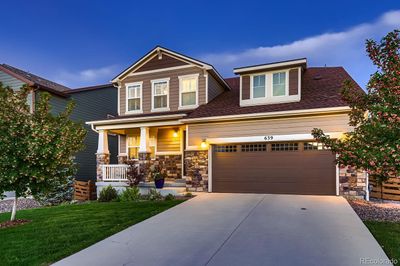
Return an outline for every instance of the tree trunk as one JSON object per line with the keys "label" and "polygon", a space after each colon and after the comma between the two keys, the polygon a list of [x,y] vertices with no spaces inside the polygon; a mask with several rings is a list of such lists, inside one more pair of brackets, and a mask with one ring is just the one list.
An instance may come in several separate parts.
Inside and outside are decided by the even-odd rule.
{"label": "tree trunk", "polygon": [[17,203],[18,199],[17,193],[15,193],[15,197],[12,210],[11,217],[11,221],[14,221],[16,216],[17,207]]}

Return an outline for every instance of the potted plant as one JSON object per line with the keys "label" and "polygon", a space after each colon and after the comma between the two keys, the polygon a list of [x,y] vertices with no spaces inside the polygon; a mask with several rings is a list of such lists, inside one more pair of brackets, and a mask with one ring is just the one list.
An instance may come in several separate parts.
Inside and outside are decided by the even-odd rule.
{"label": "potted plant", "polygon": [[160,163],[156,165],[152,165],[150,168],[152,180],[153,178],[155,185],[155,187],[160,189],[164,187],[165,177],[166,179],[166,173],[165,168],[164,170],[162,166]]}

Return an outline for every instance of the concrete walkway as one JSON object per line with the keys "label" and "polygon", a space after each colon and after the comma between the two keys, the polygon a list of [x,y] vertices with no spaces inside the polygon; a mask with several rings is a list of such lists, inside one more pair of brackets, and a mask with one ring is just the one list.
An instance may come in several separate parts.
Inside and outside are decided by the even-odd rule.
{"label": "concrete walkway", "polygon": [[263,195],[257,194],[212,194],[203,194],[112,236],[57,263],[54,265],[142,265],[257,265],[330,265],[334,266],[359,265],[362,259],[389,259],[344,198],[332,196]]}

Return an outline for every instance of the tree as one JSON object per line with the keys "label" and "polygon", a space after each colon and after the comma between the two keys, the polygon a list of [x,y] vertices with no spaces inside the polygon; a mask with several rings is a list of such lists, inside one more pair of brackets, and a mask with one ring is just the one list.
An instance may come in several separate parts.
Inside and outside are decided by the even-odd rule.
{"label": "tree", "polygon": [[50,99],[50,94],[45,92],[40,94],[40,98],[35,105],[35,111],[31,113],[26,99],[30,89],[25,86],[18,91],[5,87],[0,83],[0,195],[3,195],[4,191],[15,191],[15,198],[11,216],[11,220],[15,220],[17,201],[18,197],[24,197],[28,195],[35,195],[56,189],[61,184],[68,182],[68,178],[76,172],[76,167],[73,156],[84,147],[83,142],[86,132],[82,124],[74,122],[69,118],[74,106],[73,102],[69,102],[64,112],[57,115],[51,114]]}
{"label": "tree", "polygon": [[347,101],[351,109],[349,116],[350,120],[349,125],[354,126],[354,131],[346,133],[342,139],[332,139],[325,135],[321,129],[315,129],[311,132],[316,139],[332,149],[332,151],[338,154],[337,161],[341,166],[350,165],[366,171],[371,175],[375,177],[380,184],[389,178],[399,176],[400,166],[400,62],[399,58],[400,44],[399,31],[397,30],[389,33],[378,43],[373,40],[366,40],[366,49],[369,56],[377,70],[371,77],[367,87],[367,93],[362,93],[352,81],[346,81],[342,93],[343,99]]}

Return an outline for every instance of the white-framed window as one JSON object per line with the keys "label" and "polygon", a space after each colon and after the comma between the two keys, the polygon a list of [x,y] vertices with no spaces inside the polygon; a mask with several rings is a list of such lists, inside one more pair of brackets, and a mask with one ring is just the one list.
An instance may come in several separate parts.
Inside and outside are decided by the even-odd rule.
{"label": "white-framed window", "polygon": [[152,111],[169,111],[169,78],[167,79],[153,80],[151,81],[152,85]]}
{"label": "white-framed window", "polygon": [[179,107],[182,108],[193,108],[198,106],[198,80],[199,74],[197,74],[193,75],[179,76]]}
{"label": "white-framed window", "polygon": [[265,98],[266,96],[266,76],[265,74],[261,74],[259,75],[255,75],[251,76],[251,98]]}
{"label": "white-framed window", "polygon": [[285,96],[286,94],[286,87],[287,79],[286,81],[287,75],[287,73],[285,72],[277,72],[272,74],[272,96]]}
{"label": "white-framed window", "polygon": [[139,150],[140,146],[140,136],[129,136],[128,134],[127,139],[127,149],[128,159],[138,159]]}
{"label": "white-framed window", "polygon": [[134,83],[130,83],[126,84],[126,112],[129,113],[142,112],[142,82],[136,82]]}

